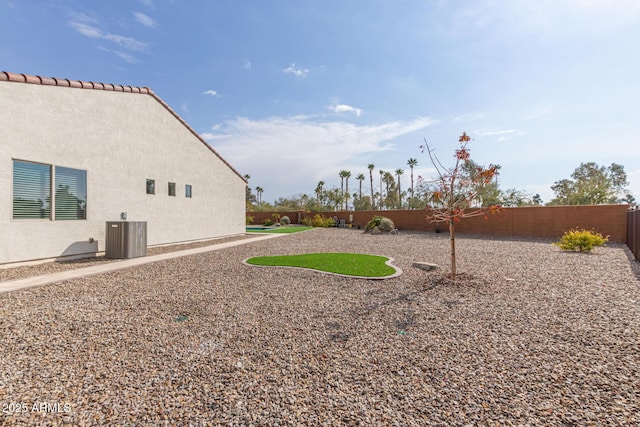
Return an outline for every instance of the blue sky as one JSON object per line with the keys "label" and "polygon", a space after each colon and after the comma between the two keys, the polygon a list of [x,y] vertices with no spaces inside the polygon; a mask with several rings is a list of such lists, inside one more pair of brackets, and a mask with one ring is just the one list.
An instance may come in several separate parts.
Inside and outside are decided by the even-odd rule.
{"label": "blue sky", "polygon": [[321,179],[329,186],[340,186],[339,170],[351,170],[350,188],[357,188],[356,174],[366,174],[369,162],[384,170],[404,169],[402,188],[409,188],[408,158],[418,159],[415,175],[433,176],[427,156],[418,148],[426,139],[445,164],[451,159],[459,136],[464,130],[473,137],[471,157],[481,164],[501,164],[500,186],[540,194],[546,203],[554,196],[550,185],[569,176],[581,162],[593,161],[601,165],[622,164],[627,172],[632,193],[640,201],[640,144],[637,139],[640,122],[640,54],[640,1],[634,0],[432,0],[324,0],[320,1],[268,0],[121,0],[99,1],[65,0],[0,0],[0,70],[36,75],[150,87],[241,173],[251,175],[250,187],[262,186],[264,200],[312,192]]}

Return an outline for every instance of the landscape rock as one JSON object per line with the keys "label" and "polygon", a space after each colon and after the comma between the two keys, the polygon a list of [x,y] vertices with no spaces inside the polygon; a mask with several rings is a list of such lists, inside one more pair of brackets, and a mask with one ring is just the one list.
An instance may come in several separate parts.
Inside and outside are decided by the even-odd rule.
{"label": "landscape rock", "polygon": [[436,264],[429,263],[425,262],[415,262],[412,264],[412,268],[413,267],[421,269],[425,271],[431,271],[438,270],[439,266]]}
{"label": "landscape rock", "polygon": [[[457,236],[458,281],[446,278],[450,241],[435,233],[404,232],[389,239],[346,229],[329,228],[310,231],[0,295],[0,404],[0,426],[55,425],[193,425],[363,425],[442,426],[561,425],[640,425],[640,268],[629,258],[626,246],[613,243],[593,254],[565,254],[546,240]],[[405,274],[385,281],[353,279],[300,270],[246,267],[241,261],[253,256],[319,252],[367,253],[392,257]],[[46,264],[16,273],[0,270],[0,278],[45,273],[56,264]],[[410,268],[418,255],[444,268],[428,274],[418,268]]]}

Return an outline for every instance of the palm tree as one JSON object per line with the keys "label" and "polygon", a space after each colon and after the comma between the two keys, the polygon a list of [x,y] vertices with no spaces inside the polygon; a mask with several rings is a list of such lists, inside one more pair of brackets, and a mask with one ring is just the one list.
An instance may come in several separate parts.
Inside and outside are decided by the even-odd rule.
{"label": "palm tree", "polygon": [[400,177],[404,172],[405,171],[399,168],[397,169],[396,169],[395,173],[397,177],[398,188],[397,191],[399,202],[399,208],[402,208],[402,194],[401,190]]}
{"label": "palm tree", "polygon": [[371,199],[372,209],[375,209],[375,201],[374,194],[373,181],[373,177],[372,173],[375,166],[374,164],[369,164],[368,166],[370,177],[370,183]]}
{"label": "palm tree", "polygon": [[349,171],[344,171],[345,173],[345,210],[348,210],[349,188],[348,187],[348,180],[351,176],[351,172]]}
{"label": "palm tree", "polygon": [[418,163],[417,159],[413,158],[410,158],[407,163],[411,170],[410,172],[411,174],[411,202],[409,206],[410,208],[413,203],[414,199],[414,176],[413,171],[414,173],[414,168]]}
{"label": "palm tree", "polygon": [[258,201],[258,205],[262,204],[261,203],[261,196],[263,191],[264,191],[262,187],[256,186],[256,192]]}
{"label": "palm tree", "polygon": [[348,171],[344,170],[339,171],[339,175],[341,179],[341,200],[345,201],[344,200],[344,180]]}
{"label": "palm tree", "polygon": [[345,171],[341,171],[339,172],[339,176],[341,179],[341,198],[344,192],[344,177],[343,172]]}
{"label": "palm tree", "polygon": [[385,175],[385,171],[381,170],[379,170],[380,176],[380,209],[382,209],[384,205],[383,201],[382,190],[383,187],[382,186],[383,176]]}
{"label": "palm tree", "polygon": [[362,182],[365,178],[364,174],[361,173],[357,175],[356,178],[359,182],[359,199],[362,199]]}
{"label": "palm tree", "polygon": [[322,181],[319,181],[315,190],[316,194],[316,198],[318,210],[320,211],[321,209],[321,201],[323,189],[323,187],[325,184],[325,182],[321,180]]}
{"label": "palm tree", "polygon": [[247,182],[246,187],[245,193],[246,199],[247,208],[248,210],[248,205],[251,204],[252,200],[252,194],[251,189],[248,185],[248,183],[250,179],[251,178],[249,174],[245,174],[244,177],[245,181]]}

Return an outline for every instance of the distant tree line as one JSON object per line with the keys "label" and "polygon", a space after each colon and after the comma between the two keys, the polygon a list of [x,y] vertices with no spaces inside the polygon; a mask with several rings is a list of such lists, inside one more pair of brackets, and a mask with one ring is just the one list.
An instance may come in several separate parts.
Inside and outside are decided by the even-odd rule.
{"label": "distant tree line", "polygon": [[[419,176],[414,177],[414,169],[419,163],[414,157],[406,161],[410,171],[410,188],[402,189],[400,178],[405,172],[401,167],[393,171],[375,170],[375,164],[367,164],[368,173],[360,172],[354,177],[357,182],[355,191],[349,180],[353,176],[350,170],[340,170],[337,175],[340,179],[340,186],[328,186],[324,180],[319,181],[312,192],[277,198],[273,204],[262,200],[263,187],[256,186],[254,190],[247,185],[246,194],[247,207],[252,211],[287,211],[302,210],[314,212],[348,210],[424,209],[428,207],[437,207],[439,201],[432,196],[436,190],[436,181]],[[570,205],[636,203],[628,188],[627,176],[622,165],[613,163],[607,167],[588,162],[581,164],[571,175],[571,179],[558,180],[551,186],[556,196],[545,205]],[[531,194],[514,188],[500,189],[497,174],[494,179],[481,185],[473,202],[474,207],[486,207],[500,205],[504,207],[533,206],[544,204],[539,194]],[[482,167],[470,159],[463,165],[465,173],[470,180],[474,180],[475,175]],[[495,165],[496,170],[501,170],[501,165]],[[249,182],[250,176],[245,174],[245,179]]]}

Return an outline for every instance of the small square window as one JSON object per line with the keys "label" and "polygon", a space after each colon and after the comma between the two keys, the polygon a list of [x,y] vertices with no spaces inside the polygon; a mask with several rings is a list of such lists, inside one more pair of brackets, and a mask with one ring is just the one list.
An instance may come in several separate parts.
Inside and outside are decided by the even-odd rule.
{"label": "small square window", "polygon": [[176,184],[172,182],[169,182],[168,185],[168,195],[171,196],[176,196]]}
{"label": "small square window", "polygon": [[146,182],[146,194],[155,194],[155,180],[151,179],[147,179]]}
{"label": "small square window", "polygon": [[185,197],[190,198],[192,197],[192,186],[188,184],[186,185],[185,186]]}

